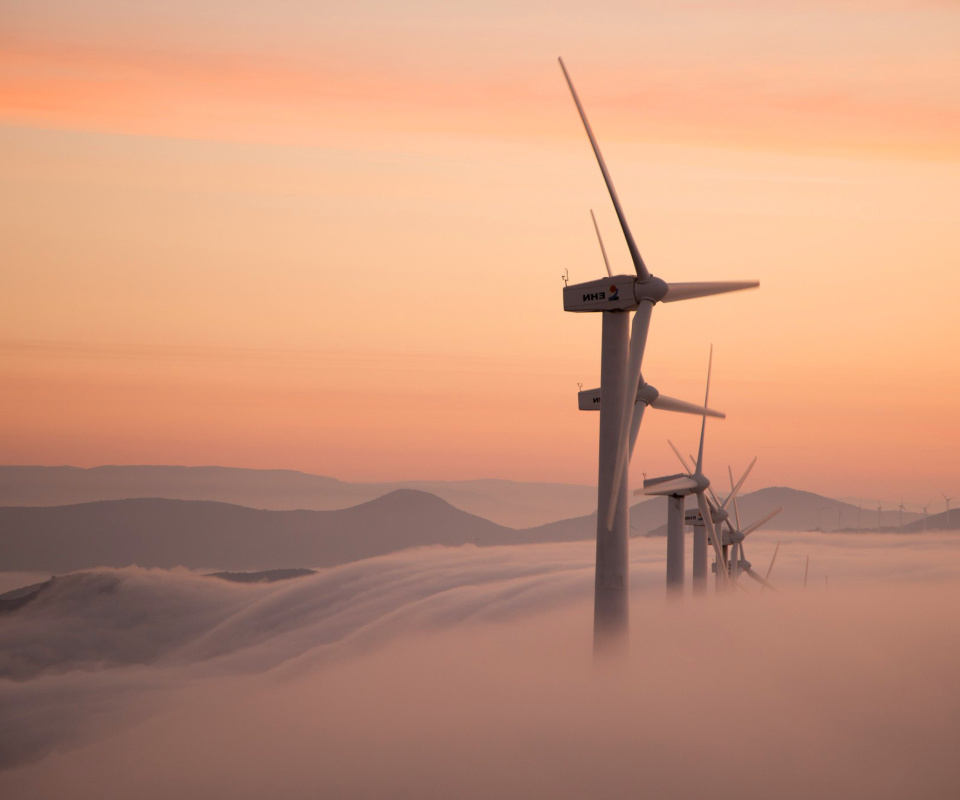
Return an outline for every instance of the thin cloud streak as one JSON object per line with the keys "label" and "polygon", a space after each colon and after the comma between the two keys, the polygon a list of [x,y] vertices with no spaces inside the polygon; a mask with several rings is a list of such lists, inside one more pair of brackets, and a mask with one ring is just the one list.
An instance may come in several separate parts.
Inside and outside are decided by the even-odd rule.
{"label": "thin cloud streak", "polygon": [[[438,135],[570,141],[578,132],[565,124],[546,70],[521,63],[512,73],[492,62],[485,74],[462,68],[421,72],[400,62],[369,65],[355,59],[327,61],[272,53],[200,53],[160,46],[149,49],[81,42],[57,42],[7,38],[0,61],[0,118],[10,124],[233,141],[324,144],[328,146],[372,146],[395,135]],[[956,84],[944,78],[957,72],[957,59],[933,52],[920,59],[881,63],[851,61],[850,56],[827,54],[813,71],[808,58],[788,55],[753,61],[747,56],[728,61],[635,63],[626,82],[623,64],[583,73],[595,114],[603,119],[606,138],[808,151],[823,148],[885,151],[956,158],[960,125]]]}

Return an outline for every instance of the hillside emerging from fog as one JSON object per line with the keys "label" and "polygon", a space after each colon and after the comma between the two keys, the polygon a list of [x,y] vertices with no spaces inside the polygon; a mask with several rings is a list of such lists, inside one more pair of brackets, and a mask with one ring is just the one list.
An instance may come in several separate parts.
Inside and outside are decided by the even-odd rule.
{"label": "hillside emerging from fog", "polygon": [[[426,492],[402,489],[350,508],[326,511],[299,510],[275,511],[205,500],[140,498],[43,507],[0,507],[0,560],[5,570],[65,572],[103,566],[186,567],[195,569],[252,570],[333,566],[416,547],[475,545],[479,547],[588,540],[596,535],[595,513],[523,529],[510,528],[461,510],[442,499]],[[855,526],[857,509],[811,493],[772,487],[740,497],[741,517],[745,525],[781,506],[785,509],[767,526],[782,531],[812,531],[823,521],[825,530],[835,529],[841,513]],[[652,497],[631,507],[631,536],[663,535],[667,501]],[[897,531],[897,516],[891,511],[884,519],[885,530]],[[933,516],[928,521],[931,530],[946,522]],[[863,514],[864,530],[876,529]],[[826,518],[825,507],[834,515]]]}
{"label": "hillside emerging from fog", "polygon": [[428,492],[469,513],[509,527],[524,528],[590,513],[596,506],[596,487],[570,484],[522,482],[489,479],[461,481],[408,481],[385,483],[350,483],[333,478],[289,470],[262,470],[210,466],[103,466],[92,468],[33,466],[0,466],[0,506],[50,506],[147,497],[184,500],[208,500],[260,509],[283,510],[332,510],[348,508],[404,488]]}
{"label": "hillside emerging from fog", "polygon": [[0,507],[0,561],[6,570],[63,572],[100,566],[118,566],[214,568],[224,570],[263,570],[294,567],[332,566],[414,547],[437,545],[451,547],[472,543],[481,546],[573,541],[595,535],[591,517],[516,531],[462,511],[430,493],[403,489],[348,509],[329,511],[269,511],[210,501],[186,501],[151,498],[109,501],[50,507]]}

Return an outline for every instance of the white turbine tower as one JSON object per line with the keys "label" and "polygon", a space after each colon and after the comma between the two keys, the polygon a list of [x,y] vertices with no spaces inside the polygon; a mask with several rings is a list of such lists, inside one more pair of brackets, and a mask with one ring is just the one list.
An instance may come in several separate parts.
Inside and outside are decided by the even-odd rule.
{"label": "white turbine tower", "polygon": [[[592,147],[623,232],[636,275],[618,275],[563,288],[564,310],[572,312],[602,312],[601,389],[605,401],[601,407],[599,445],[597,551],[595,591],[594,638],[595,649],[602,649],[607,642],[625,641],[628,624],[628,459],[646,404],[634,402],[643,381],[641,367],[653,305],[659,302],[670,302],[755,287],[759,285],[757,281],[713,283],[668,283],[650,273],[639,252],[600,150],[563,61],[558,60]],[[628,340],[629,312],[636,310],[630,335]]]}

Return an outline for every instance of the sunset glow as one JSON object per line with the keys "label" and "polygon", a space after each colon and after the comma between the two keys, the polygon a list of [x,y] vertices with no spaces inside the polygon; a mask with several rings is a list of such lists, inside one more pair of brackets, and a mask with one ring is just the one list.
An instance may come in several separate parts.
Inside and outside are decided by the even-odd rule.
{"label": "sunset glow", "polygon": [[[11,464],[175,463],[299,469],[349,480],[498,478],[595,483],[597,418],[577,412],[576,390],[599,383],[600,320],[561,310],[562,273],[579,282],[604,274],[588,210],[594,208],[616,271],[632,269],[615,216],[555,59],[563,53],[594,126],[645,259],[658,274],[670,280],[759,279],[761,290],[655,309],[643,375],[666,394],[700,401],[709,343],[715,344],[713,404],[729,416],[709,427],[711,459],[740,468],[759,454],[753,485],[787,485],[830,494],[923,501],[955,486],[960,368],[955,353],[960,287],[960,9],[953,3],[789,2],[648,3],[460,5],[362,2],[345,9],[289,0],[275,4],[48,2],[13,3],[0,13],[0,162],[7,187],[0,200],[0,462]],[[674,469],[667,437],[692,448],[699,422],[648,414],[640,436],[633,477]]]}

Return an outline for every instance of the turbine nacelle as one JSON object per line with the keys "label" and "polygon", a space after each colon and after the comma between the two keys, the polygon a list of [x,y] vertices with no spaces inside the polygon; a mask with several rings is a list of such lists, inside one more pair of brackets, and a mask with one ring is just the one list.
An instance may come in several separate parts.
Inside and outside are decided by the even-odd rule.
{"label": "turbine nacelle", "polygon": [[642,493],[649,496],[687,496],[705,491],[711,483],[703,474],[695,473],[693,474],[679,474],[644,480]]}
{"label": "turbine nacelle", "polygon": [[[720,418],[725,418],[725,413],[663,395],[653,386],[643,381],[642,378],[635,397],[635,404],[639,403],[657,409],[699,415],[704,415]],[[579,410],[592,411],[599,411],[602,406],[602,392],[601,387],[587,390],[583,390],[578,393],[578,404]]]}
{"label": "turbine nacelle", "polygon": [[[729,519],[729,514],[727,510],[711,506],[711,518],[715,526],[725,522]],[[699,511],[695,510],[691,510],[685,514],[685,524],[691,526],[703,526],[704,524],[702,517]]]}
{"label": "turbine nacelle", "polygon": [[648,300],[655,303],[667,296],[670,287],[661,279],[651,276],[646,281],[641,281],[634,275],[616,275],[610,277],[567,286],[563,288],[563,305],[565,311],[574,312],[631,311],[636,309],[642,300]]}

